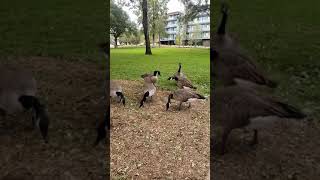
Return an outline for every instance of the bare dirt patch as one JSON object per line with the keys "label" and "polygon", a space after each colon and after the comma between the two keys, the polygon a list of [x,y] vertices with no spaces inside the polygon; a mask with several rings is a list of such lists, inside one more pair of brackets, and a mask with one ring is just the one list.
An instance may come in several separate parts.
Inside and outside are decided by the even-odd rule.
{"label": "bare dirt patch", "polygon": [[152,101],[145,103],[144,107],[139,110],[139,101],[141,100],[143,83],[142,81],[124,81],[122,80],[118,82],[123,86],[125,96],[127,97],[127,106],[123,108],[122,104],[113,101],[111,105],[111,122],[112,126],[111,135],[111,172],[113,179],[204,179],[209,168],[209,122],[210,117],[209,104],[209,100],[200,100],[192,102],[192,106],[188,109],[186,104],[181,111],[177,110],[177,103],[172,103],[168,111],[165,110],[165,105],[169,92],[158,88],[155,96]]}
{"label": "bare dirt patch", "polygon": [[103,118],[103,104],[98,102],[103,94],[103,84],[105,80],[105,71],[103,67],[93,63],[73,62],[59,59],[40,57],[32,57],[28,58],[13,58],[1,59],[1,65],[14,66],[20,66],[31,70],[34,74],[38,82],[39,96],[42,102],[46,102],[49,112],[51,123],[49,130],[49,144],[45,145],[38,130],[31,130],[31,118],[21,115],[14,117],[9,117],[10,123],[10,127],[1,127],[0,140],[1,144],[0,149],[0,180],[4,177],[9,178],[18,177],[18,179],[50,179],[87,179],[97,180],[106,178],[106,174],[105,165],[106,161],[105,157],[106,149],[104,143],[94,148],[92,146],[96,137],[96,133],[95,129],[97,120]]}
{"label": "bare dirt patch", "polygon": [[241,130],[233,131],[228,142],[228,152],[224,155],[214,155],[213,160],[213,179],[222,179],[231,180],[235,179],[240,180],[246,180],[250,179],[254,180],[261,179],[292,180],[300,180],[304,179],[309,180],[317,180],[320,176],[320,128],[320,124],[314,122],[287,120],[287,123],[280,123],[274,128],[259,131],[259,144],[254,147],[247,145],[252,138],[253,134],[252,130],[246,133]]}

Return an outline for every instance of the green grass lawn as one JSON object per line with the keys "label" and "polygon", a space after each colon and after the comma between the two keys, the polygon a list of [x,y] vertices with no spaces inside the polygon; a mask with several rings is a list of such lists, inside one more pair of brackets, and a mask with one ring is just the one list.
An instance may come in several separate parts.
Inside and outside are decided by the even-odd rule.
{"label": "green grass lawn", "polygon": [[13,56],[33,56],[38,55],[56,57],[64,57],[73,59],[94,60],[104,61],[103,58],[97,49],[96,45],[100,42],[105,41],[108,37],[106,33],[107,29],[107,24],[108,12],[107,2],[102,0],[95,1],[77,0],[79,1],[69,0],[43,1],[39,0],[22,1],[16,0],[5,0],[1,3],[0,10],[0,57]]}
{"label": "green grass lawn", "polygon": [[119,48],[117,49],[111,49],[111,58],[110,67],[111,79],[115,79],[136,80],[141,79],[141,75],[145,73],[150,73],[156,70],[160,70],[161,74],[159,81],[159,85],[165,89],[171,90],[176,89],[174,81],[168,81],[167,78],[177,72],[178,68],[178,63],[181,62],[182,64],[182,72],[186,74],[188,78],[192,81],[199,91],[209,96],[210,90],[209,86],[210,84],[210,60],[209,58],[210,54],[209,49],[191,48],[153,48],[152,51],[153,55],[144,55],[145,49],[143,48]]}
{"label": "green grass lawn", "polygon": [[[254,56],[261,66],[268,72],[270,76],[279,81],[280,85],[279,89],[277,89],[277,93],[290,102],[309,111],[314,115],[320,117],[320,59],[320,21],[315,17],[320,17],[320,1],[316,0],[297,1],[281,0],[283,1],[273,0],[264,1],[258,0],[253,0],[244,4],[242,1],[228,1],[230,4],[230,15],[227,30],[235,34],[243,46]],[[214,11],[220,11],[220,4],[218,3],[214,4]],[[213,22],[220,22],[220,12],[219,16],[212,17]],[[211,14],[215,15],[219,12]],[[214,30],[217,30],[215,25]]]}

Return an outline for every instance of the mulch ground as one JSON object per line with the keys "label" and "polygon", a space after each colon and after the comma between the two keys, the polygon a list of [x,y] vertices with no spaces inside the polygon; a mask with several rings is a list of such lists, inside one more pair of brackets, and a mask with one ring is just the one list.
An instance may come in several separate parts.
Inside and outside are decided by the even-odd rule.
{"label": "mulch ground", "polygon": [[119,80],[118,82],[122,85],[127,101],[126,107],[112,99],[111,112],[112,121],[111,140],[111,172],[113,179],[204,179],[209,169],[209,125],[210,113],[209,108],[210,100],[198,100],[193,102],[189,109],[185,104],[180,112],[178,110],[178,103],[172,103],[168,111],[165,110],[165,106],[169,92],[158,88],[155,96],[152,101],[145,103],[144,107],[139,108],[139,102],[142,97],[143,80],[137,81],[129,81]]}
{"label": "mulch ground", "polygon": [[[259,131],[259,144],[254,147],[248,145],[253,135],[252,131],[245,132],[241,130],[233,131],[228,142],[228,152],[223,156],[215,154],[213,158],[213,173],[214,179],[220,180],[221,179],[231,180],[233,179],[242,180],[253,179],[251,180],[264,179],[287,180],[314,180],[319,179],[320,175],[320,124],[315,121],[311,122],[307,120],[301,121],[279,119],[279,123],[273,128],[263,130]],[[218,134],[215,138],[219,138]]]}
{"label": "mulch ground", "polygon": [[51,122],[49,133],[49,144],[44,144],[38,129],[32,130],[31,118],[27,113],[9,117],[9,126],[0,128],[0,140],[1,144],[0,149],[0,179],[12,179],[15,177],[22,180],[41,179],[60,179],[73,180],[90,179],[94,180],[105,179],[106,174],[105,165],[105,145],[101,144],[93,149],[92,145],[96,137],[96,133],[95,129],[97,121],[103,117],[103,103],[98,102],[103,94],[103,84],[105,80],[105,73],[104,68],[93,63],[75,62],[58,59],[42,57],[31,57],[27,58],[7,58],[1,59],[1,65],[10,66],[18,66],[26,68],[33,72],[38,82],[39,94],[41,101],[47,104]]}

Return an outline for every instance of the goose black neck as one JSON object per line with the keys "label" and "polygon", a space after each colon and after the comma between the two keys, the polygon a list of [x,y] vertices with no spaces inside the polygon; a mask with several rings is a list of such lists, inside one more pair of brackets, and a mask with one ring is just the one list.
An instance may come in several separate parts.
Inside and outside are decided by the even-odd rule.
{"label": "goose black neck", "polygon": [[173,97],[173,94],[171,94],[168,96],[168,100],[166,104],[166,110],[168,110],[171,102],[171,98]]}
{"label": "goose black neck", "polygon": [[116,94],[119,98],[120,96],[120,99],[125,107],[125,98],[122,92],[116,92]]}
{"label": "goose black neck", "polygon": [[42,135],[46,143],[48,142],[47,137],[48,132],[49,120],[45,107],[41,105],[39,100],[36,98],[37,97],[24,95],[19,97],[19,100],[23,107],[28,110],[28,109],[33,108],[35,111],[36,117],[34,118],[39,119],[39,127]]}
{"label": "goose black neck", "polygon": [[141,99],[139,108],[141,108],[146,100],[146,99],[149,95],[149,91],[147,91],[144,95],[142,101]]}
{"label": "goose black neck", "polygon": [[181,63],[179,63],[179,66],[178,73],[182,72],[181,71]]}
{"label": "goose black neck", "polygon": [[217,33],[221,35],[225,34],[226,32],[226,27],[227,17],[227,13],[223,13],[221,22],[219,26],[218,31]]}
{"label": "goose black neck", "polygon": [[109,131],[110,129],[110,106],[108,106],[106,111],[105,113],[104,120],[101,122],[100,123],[97,128],[97,136],[94,146],[98,145],[101,140],[105,139],[107,134],[106,131],[106,127],[107,127]]}

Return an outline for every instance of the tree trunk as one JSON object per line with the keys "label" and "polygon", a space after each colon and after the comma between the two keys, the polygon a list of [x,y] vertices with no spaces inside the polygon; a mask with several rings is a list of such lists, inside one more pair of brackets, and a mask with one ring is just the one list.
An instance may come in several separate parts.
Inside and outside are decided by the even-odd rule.
{"label": "tree trunk", "polygon": [[155,36],[153,32],[152,34],[152,38],[153,48],[155,46],[154,43],[154,36]]}
{"label": "tree trunk", "polygon": [[150,44],[149,34],[148,27],[148,19],[147,15],[148,11],[147,0],[143,0],[142,4],[143,18],[143,27],[145,39],[146,49],[145,54],[148,55],[152,55]]}
{"label": "tree trunk", "polygon": [[117,42],[118,37],[116,36],[114,36],[115,42],[115,48],[117,48],[118,47]]}
{"label": "tree trunk", "polygon": [[185,24],[184,23],[185,27],[185,34],[186,40],[184,45],[187,46],[188,34],[188,22],[184,22]]}
{"label": "tree trunk", "polygon": [[161,45],[160,38],[160,32],[159,35],[159,49],[160,47],[160,43]]}

